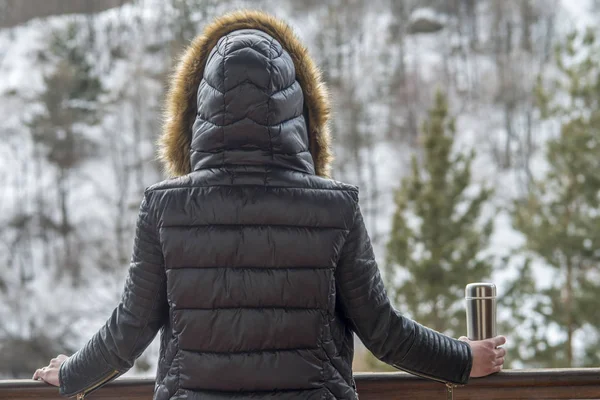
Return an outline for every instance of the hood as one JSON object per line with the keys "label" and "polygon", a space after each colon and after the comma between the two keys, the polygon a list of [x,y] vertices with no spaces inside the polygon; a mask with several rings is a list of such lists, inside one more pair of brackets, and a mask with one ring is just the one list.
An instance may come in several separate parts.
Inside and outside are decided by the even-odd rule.
{"label": "hood", "polygon": [[172,177],[185,175],[194,170],[229,165],[262,165],[286,168],[328,177],[332,158],[329,133],[327,125],[330,111],[328,94],[318,69],[305,48],[286,23],[270,15],[256,11],[237,11],[218,18],[208,25],[200,36],[196,37],[184,53],[177,67],[168,92],[163,130],[159,142],[159,157],[167,173]]}

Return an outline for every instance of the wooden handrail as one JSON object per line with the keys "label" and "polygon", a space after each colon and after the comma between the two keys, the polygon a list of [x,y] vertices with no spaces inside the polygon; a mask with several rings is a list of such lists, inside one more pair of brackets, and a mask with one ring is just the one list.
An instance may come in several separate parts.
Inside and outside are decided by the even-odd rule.
{"label": "wooden handrail", "polygon": [[[474,379],[466,386],[456,388],[454,394],[455,400],[556,400],[579,399],[593,400],[600,399],[600,368],[590,368],[588,369],[551,369],[529,370],[508,370],[487,378]],[[433,381],[425,380],[403,373],[360,373],[355,375],[360,400],[415,400],[446,399],[446,389],[444,385]],[[88,397],[92,400],[109,399],[148,400],[152,398],[154,383],[152,379],[122,378],[108,384]],[[43,383],[30,380],[0,380],[0,399],[42,399],[46,400],[61,399],[56,388]]]}

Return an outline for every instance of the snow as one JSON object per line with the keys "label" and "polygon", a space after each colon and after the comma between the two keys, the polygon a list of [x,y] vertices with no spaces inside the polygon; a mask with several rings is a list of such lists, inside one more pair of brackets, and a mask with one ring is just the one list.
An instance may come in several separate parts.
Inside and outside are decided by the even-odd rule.
{"label": "snow", "polygon": [[589,26],[594,26],[598,23],[594,16],[590,11],[592,4],[592,0],[561,0],[561,6],[566,12],[565,18],[558,19],[563,21],[565,27],[569,27],[573,28],[582,29]]}
{"label": "snow", "polygon": [[[153,78],[169,69],[172,55],[164,48],[174,10],[163,0],[145,0],[101,13],[94,19],[95,45],[88,50],[95,59],[95,65],[108,92],[102,100],[109,103],[123,96],[128,100],[106,108],[108,112],[99,126],[85,133],[102,143],[98,157],[87,162],[72,178],[72,204],[84,203],[86,207],[73,207],[73,222],[102,245],[85,257],[101,260],[103,251],[110,251],[112,243],[105,243],[103,236],[118,217],[115,204],[119,194],[117,175],[120,171],[111,165],[110,139],[118,149],[132,144],[133,133],[146,135],[140,150],[145,160],[153,155],[152,139],[158,127],[153,125],[137,127],[125,115],[141,112],[158,116],[164,91],[161,80]],[[473,166],[474,189],[493,186],[496,195],[481,219],[493,218],[495,226],[489,252],[498,259],[514,253],[524,245],[525,237],[514,229],[506,207],[524,193],[524,178],[517,168],[500,169],[491,154],[493,149],[503,146],[505,135],[502,109],[492,100],[500,84],[496,78],[496,62],[487,53],[471,51],[465,37],[444,30],[424,35],[409,35],[406,40],[406,65],[411,77],[410,87],[417,95],[409,99],[422,111],[429,106],[434,86],[449,87],[452,111],[457,117],[456,151],[478,150],[478,156]],[[41,176],[34,176],[31,170],[15,172],[15,167],[33,152],[28,132],[22,123],[41,110],[33,100],[44,88],[43,76],[51,70],[51,65],[41,62],[36,54],[44,48],[50,29],[64,29],[69,22],[78,21],[78,16],[59,16],[29,22],[9,30],[0,30],[0,102],[2,109],[0,155],[0,210],[6,215],[33,208],[33,197],[37,190],[48,190],[53,184],[52,174],[46,170]],[[381,88],[388,84],[384,76],[397,64],[398,55],[383,52],[380,44],[390,41],[387,30],[392,20],[390,14],[368,12],[364,16],[363,34],[335,50],[354,57],[343,61],[351,65],[345,78],[357,83],[356,97],[370,106],[364,110],[369,119],[362,128],[375,139],[374,152],[377,168],[374,180],[348,172],[343,177],[353,183],[364,177],[368,186],[362,190],[363,205],[376,210],[375,217],[366,216],[377,256],[382,268],[385,257],[385,247],[390,228],[394,191],[408,170],[411,149],[407,144],[383,139],[389,114],[396,112],[380,105]],[[83,316],[72,321],[78,347],[102,325],[120,297],[127,266],[115,264],[113,271],[88,271],[93,287],[74,289],[66,281],[59,284],[51,269],[36,270],[36,279],[20,291],[14,289],[0,305],[0,315],[10,315],[5,328],[12,333],[29,334],[27,326],[30,316],[34,326],[43,327],[47,316],[59,318],[54,325],[62,321],[59,310],[68,310],[68,315]],[[555,278],[544,261],[528,253],[512,257],[492,277],[502,295],[506,282],[516,277],[517,268],[530,256],[536,280],[543,287],[549,286]],[[320,14],[290,15],[291,21],[319,61],[335,57],[317,43],[324,11]],[[563,0],[559,3],[569,17],[556,19],[561,33],[576,27],[594,26],[596,17],[589,12],[590,0]],[[535,177],[542,177],[548,167],[543,156],[543,143],[557,133],[557,122],[538,123],[534,141],[539,146],[528,164]],[[529,91],[532,79],[542,68],[540,62],[522,54],[515,56],[515,88]],[[420,7],[411,14],[410,21],[429,20],[446,27],[456,22],[429,7]],[[133,184],[127,193],[127,204],[139,204],[141,197],[135,185],[145,186],[160,179],[157,172],[147,167],[144,171],[145,181]],[[107,31],[107,26],[117,26],[119,38],[128,52],[116,60],[108,50],[115,39]],[[519,110],[514,120],[517,130],[524,130],[524,110]],[[41,250],[31,253],[31,265],[44,265]],[[15,271],[5,274],[15,289],[21,285]],[[381,193],[376,203],[368,198],[372,185]],[[544,38],[545,25],[533,27],[535,38]],[[291,10],[290,4],[277,8],[277,13],[285,17]],[[220,3],[212,12],[220,12],[231,6]],[[341,115],[338,101],[334,106],[334,115]],[[128,238],[135,221],[130,214]],[[239,0],[234,7],[253,4]],[[154,342],[150,354],[156,354],[158,345]],[[155,53],[147,52],[148,47],[162,49]],[[192,16],[202,23],[206,15]],[[16,303],[17,312],[7,308]],[[146,375],[134,369],[132,375]],[[48,302],[49,295],[59,300]],[[395,62],[386,64],[387,56]],[[460,51],[469,53],[468,60]]]}
{"label": "snow", "polygon": [[426,21],[431,24],[443,26],[446,22],[447,19],[444,15],[429,7],[421,7],[423,8],[418,8],[411,13],[409,21],[412,25],[420,21]]}

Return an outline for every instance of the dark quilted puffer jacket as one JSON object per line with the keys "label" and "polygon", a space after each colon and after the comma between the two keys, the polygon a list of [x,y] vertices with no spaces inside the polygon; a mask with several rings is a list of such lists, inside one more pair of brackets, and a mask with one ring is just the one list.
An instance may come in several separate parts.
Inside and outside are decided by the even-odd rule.
{"label": "dark quilted puffer jacket", "polygon": [[357,399],[352,372],[354,332],[379,359],[399,368],[445,382],[460,384],[467,382],[471,367],[470,346],[423,327],[394,311],[386,295],[358,203],[358,189],[326,178],[330,157],[326,124],[328,109],[325,91],[315,66],[286,25],[262,13],[239,12],[216,20],[191,46],[181,62],[169,94],[167,119],[161,142],[161,156],[169,172],[176,177],[148,188],[140,209],[132,261],[122,300],[104,327],[84,347],[65,362],[60,369],[61,394],[82,397],[128,370],[160,330],[161,344],[154,399]]}

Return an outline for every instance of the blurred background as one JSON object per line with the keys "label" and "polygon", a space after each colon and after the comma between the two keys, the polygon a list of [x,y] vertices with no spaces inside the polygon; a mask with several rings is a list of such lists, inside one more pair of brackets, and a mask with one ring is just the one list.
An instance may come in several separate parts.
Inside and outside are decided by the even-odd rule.
{"label": "blurred background", "polygon": [[[289,20],[322,68],[333,98],[334,178],[360,186],[363,211],[391,299],[401,312],[430,327],[456,337],[466,334],[463,289],[468,282],[489,281],[498,284],[500,333],[510,337],[508,363],[512,368],[600,366],[600,249],[600,41],[600,2],[591,0],[220,0],[0,0],[0,329],[0,378],[28,378],[58,353],[74,353],[102,325],[119,300],[127,272],[135,221],[144,188],[164,178],[154,153],[168,77],[179,53],[212,17],[237,8],[263,9]],[[128,376],[153,376],[158,350],[156,340],[138,361]],[[388,370],[357,342],[355,370]]]}

